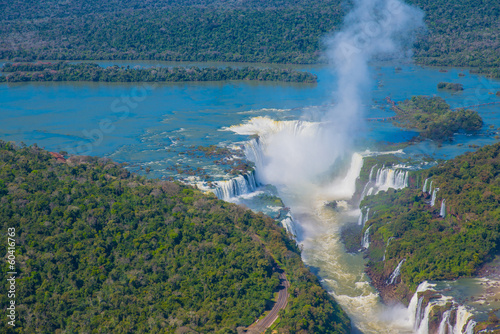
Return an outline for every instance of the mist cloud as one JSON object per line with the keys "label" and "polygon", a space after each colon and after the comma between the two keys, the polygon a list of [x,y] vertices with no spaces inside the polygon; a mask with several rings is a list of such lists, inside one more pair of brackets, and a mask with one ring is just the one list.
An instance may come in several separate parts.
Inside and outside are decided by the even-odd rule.
{"label": "mist cloud", "polygon": [[[253,119],[247,126],[256,130],[251,133],[261,136],[262,159],[258,165],[258,171],[262,182],[285,186],[294,190],[307,191],[308,186],[325,183],[324,176],[332,170],[332,166],[343,158],[351,158],[353,139],[358,136],[359,126],[364,117],[363,109],[366,102],[370,102],[370,90],[371,82],[368,63],[372,60],[382,58],[395,59],[408,56],[417,29],[423,27],[423,11],[396,0],[355,0],[352,10],[346,15],[342,29],[324,40],[327,47],[326,53],[336,74],[338,88],[333,97],[335,105],[327,110],[308,119],[313,124],[305,121],[287,122],[274,122],[269,119]],[[247,131],[240,127],[236,132]]]}

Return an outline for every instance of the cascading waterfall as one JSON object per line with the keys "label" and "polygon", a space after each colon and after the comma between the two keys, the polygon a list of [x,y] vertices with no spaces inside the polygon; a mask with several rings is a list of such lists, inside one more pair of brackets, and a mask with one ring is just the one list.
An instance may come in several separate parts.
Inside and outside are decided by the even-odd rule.
{"label": "cascading waterfall", "polygon": [[[360,203],[368,194],[368,188],[369,190],[368,186],[369,187],[371,183],[370,181],[366,183],[364,187],[360,198]],[[370,190],[372,189],[371,187]]]}
{"label": "cascading waterfall", "polygon": [[379,179],[380,181],[380,175],[382,170],[385,169],[385,165],[382,166],[384,167],[377,169],[376,177],[376,181],[375,179],[376,183]]}
{"label": "cascading waterfall", "polygon": [[295,222],[293,218],[289,212],[286,217],[281,221],[282,226],[284,227],[287,233],[291,234],[295,240],[297,236],[297,232],[295,226]]}
{"label": "cascading waterfall", "polygon": [[433,191],[432,194],[431,201],[430,203],[431,207],[434,207],[436,199],[437,193],[439,190],[440,189],[436,187]]}
{"label": "cascading waterfall", "polygon": [[367,208],[366,207],[362,207],[364,208],[361,208],[360,212],[360,216],[358,218],[358,225],[362,225],[363,223],[363,210]]}
{"label": "cascading waterfall", "polygon": [[[433,308],[439,306],[441,308],[446,305],[452,305],[446,310],[442,313],[437,332],[439,334],[473,334],[473,330],[476,323],[472,318],[472,315],[465,306],[457,304],[451,297],[443,296],[434,289],[435,285],[425,281],[420,284],[412,298],[408,307],[409,317],[410,323],[417,334],[425,334],[429,333],[429,321]],[[427,301],[425,296],[426,292],[428,296]],[[433,318],[437,315],[433,313]],[[454,316],[452,317],[453,312]]]}
{"label": "cascading waterfall", "polygon": [[388,285],[394,284],[395,283],[397,278],[400,274],[400,270],[402,265],[406,260],[407,259],[404,259],[400,261],[398,265],[394,271],[390,276],[387,282]]}
{"label": "cascading waterfall", "polygon": [[364,228],[364,226],[369,219],[369,216],[370,208],[368,208],[366,210],[366,215],[363,214],[363,209],[364,209],[367,207],[363,207],[361,210],[361,213],[358,219],[358,225],[362,225]]}
{"label": "cascading waterfall", "polygon": [[400,189],[404,188],[408,186],[408,178],[409,174],[408,171],[383,167],[376,169],[375,178],[374,176],[375,168],[377,167],[377,163],[371,167],[369,175],[368,182],[364,186],[363,190],[360,197],[360,202],[367,196],[378,193],[380,191],[386,191],[390,188],[396,189]]}
{"label": "cascading waterfall", "polygon": [[361,244],[363,248],[368,249],[369,247],[370,242],[369,241],[369,231],[371,227],[370,225],[366,230],[362,239]]}
{"label": "cascading waterfall", "polygon": [[385,261],[386,257],[387,250],[389,246],[390,242],[390,241],[394,239],[394,237],[389,237],[387,243],[384,253],[382,261]]}
{"label": "cascading waterfall", "polygon": [[236,177],[229,180],[221,181],[216,181],[217,187],[213,191],[218,198],[226,201],[232,198],[255,191],[258,186],[254,171],[241,175]]}
{"label": "cascading waterfall", "polygon": [[440,216],[444,218],[446,214],[445,199],[443,199],[441,203]]}
{"label": "cascading waterfall", "polygon": [[451,314],[451,310],[448,310],[443,313],[441,322],[438,329],[438,334],[449,334],[453,333],[453,326],[449,323],[449,319]]}
{"label": "cascading waterfall", "polygon": [[363,227],[364,227],[366,223],[369,219],[370,208],[367,208],[366,215],[364,218],[363,223],[362,222]]}
{"label": "cascading waterfall", "polygon": [[416,311],[414,326],[414,330],[417,331],[419,328],[424,316],[424,312],[422,310],[422,305],[424,297],[422,295],[418,300]]}
{"label": "cascading waterfall", "polygon": [[[432,319],[430,315],[434,307],[439,304],[444,305],[449,299],[444,298],[427,300],[421,293],[426,290],[424,285],[431,286],[426,282],[419,286],[420,295],[416,294],[410,303],[409,312],[410,322],[405,324],[408,329],[415,328],[417,333],[429,333],[429,323]],[[364,191],[366,194],[373,193],[389,185],[399,188],[407,186],[408,182],[408,172],[403,170],[392,169],[384,167],[377,169],[377,167],[372,167],[369,184],[365,186]],[[465,308],[461,309],[455,305],[453,310],[445,321],[440,318],[438,323],[432,322],[436,329],[442,323],[448,333],[450,326],[453,328],[453,333],[472,333],[474,322],[469,319],[470,315]],[[254,181],[259,175],[259,166],[262,166],[268,158],[265,154],[265,142],[258,139],[252,139],[245,146],[245,152],[248,158],[255,163],[257,174],[253,173]],[[291,216],[288,216],[280,222],[289,233],[295,236],[297,235],[296,224],[297,224]],[[396,284],[405,258],[398,265],[388,279],[387,284]],[[361,211],[358,221],[359,225],[364,226],[369,219],[370,208],[364,206]],[[335,293],[335,297],[340,300],[346,299],[345,305],[349,305],[349,301],[353,301],[363,297],[354,297],[354,299]],[[367,228],[363,236],[363,247],[369,247],[369,234],[370,228]],[[238,182],[234,181],[242,188],[245,188],[240,176]],[[430,182],[430,190],[433,185],[432,181],[427,181],[426,189]],[[392,239],[388,238],[386,250]],[[357,171],[359,166],[355,165],[352,169]],[[352,192],[351,181],[348,188]],[[258,185],[257,180],[254,185]],[[233,191],[234,194],[239,191]],[[442,317],[447,315],[443,313]],[[230,193],[229,189],[226,193]],[[448,323],[453,324],[449,326]]]}
{"label": "cascading waterfall", "polygon": [[[430,317],[432,312],[432,309],[437,306],[441,307],[449,303],[451,298],[442,296],[439,298],[434,298],[429,301],[423,310],[423,302],[420,306],[421,314],[421,321],[414,324],[414,328],[417,334],[429,334]],[[449,322],[449,318],[451,314],[451,310],[449,313],[448,318],[443,325],[443,320],[446,315],[446,310],[442,315],[443,318],[441,319],[439,328],[437,333],[441,333],[440,330],[442,324],[443,326],[443,331],[447,330],[450,334],[453,333],[462,334],[461,330],[460,332],[455,332],[455,327],[448,326]],[[419,299],[426,300],[422,295]],[[450,332],[450,328],[453,330]]]}
{"label": "cascading waterfall", "polygon": [[372,194],[373,192],[377,193],[381,191],[386,191],[390,188],[396,189],[400,189],[404,188],[408,186],[408,178],[409,174],[408,171],[398,169],[388,168],[384,166],[381,168],[377,169],[375,180],[372,179],[375,165],[370,172],[369,180],[367,184],[373,185],[371,189],[370,187],[365,196]]}
{"label": "cascading waterfall", "polygon": [[[412,297],[409,304],[408,309],[409,317],[409,321],[413,328],[417,328],[419,327],[415,325],[417,322],[417,315],[421,313],[421,304],[418,303],[420,299],[419,294],[420,293],[424,291],[431,290],[435,285],[431,284],[426,281],[424,281],[418,286],[416,291]],[[420,313],[419,313],[419,309],[420,309]]]}
{"label": "cascading waterfall", "polygon": [[431,303],[430,303],[426,305],[425,309],[422,314],[423,314],[423,317],[419,325],[417,332],[417,334],[429,334],[429,330],[428,332],[429,326],[429,317],[432,307]]}
{"label": "cascading waterfall", "polygon": [[428,193],[431,194],[432,194],[432,189],[433,181],[432,179],[430,184]]}
{"label": "cascading waterfall", "polygon": [[263,155],[263,153],[260,144],[260,139],[257,137],[245,142],[244,147],[244,152],[247,159],[255,163],[256,168],[257,172],[262,166],[264,160]]}
{"label": "cascading waterfall", "polygon": [[422,192],[425,193],[427,189],[427,185],[429,178],[426,178],[424,182],[424,183],[423,187]]}
{"label": "cascading waterfall", "polygon": [[469,318],[473,315],[462,305],[461,305],[457,307],[456,321],[455,325],[453,329],[453,333],[459,334],[466,333],[466,330],[464,331],[466,328],[469,321]]}
{"label": "cascading waterfall", "polygon": [[376,164],[371,167],[369,177],[368,182],[372,182],[374,168],[378,165]]}
{"label": "cascading waterfall", "polygon": [[465,332],[465,334],[474,334],[474,327],[476,326],[477,322],[471,319],[467,324]]}

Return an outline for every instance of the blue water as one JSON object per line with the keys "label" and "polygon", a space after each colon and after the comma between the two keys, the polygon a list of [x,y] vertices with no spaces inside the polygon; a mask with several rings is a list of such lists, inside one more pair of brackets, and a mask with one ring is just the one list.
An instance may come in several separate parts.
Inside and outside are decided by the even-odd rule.
{"label": "blue water", "polygon": [[[110,157],[118,161],[140,165],[148,163],[153,175],[159,177],[169,173],[165,168],[179,161],[179,152],[192,145],[223,145],[244,140],[230,132],[220,130],[228,126],[241,123],[255,116],[268,116],[275,119],[298,119],[307,108],[327,109],[335,100],[335,74],[326,66],[294,66],[299,70],[308,70],[318,75],[318,84],[308,84],[245,82],[172,83],[150,84],[126,83],[20,83],[0,85],[1,104],[0,109],[0,139],[36,144],[49,150]],[[393,115],[384,99],[388,95],[396,102],[420,94],[441,96],[454,107],[491,102],[500,100],[494,93],[500,89],[500,81],[469,74],[465,69],[449,69],[444,73],[435,68],[406,65],[398,72],[392,64],[374,64],[372,68],[372,95],[367,94],[365,117],[387,117]],[[431,154],[437,158],[449,158],[473,149],[469,145],[483,145],[493,143],[500,127],[500,105],[477,108],[485,122],[484,130],[477,136],[457,135],[455,141],[438,147],[430,141],[405,149],[409,153]],[[401,130],[386,122],[368,122],[361,127],[363,131],[354,135],[360,138],[360,145],[368,147],[378,141],[401,142],[415,136],[414,132]],[[437,90],[436,86],[439,81],[458,82],[464,84],[464,92],[452,93]],[[172,66],[176,63],[146,62],[114,62],[120,65],[161,66]],[[113,62],[102,62],[102,66],[110,66]],[[224,67],[228,64],[206,64]],[[459,72],[466,73],[465,77],[458,77]],[[191,164],[200,164],[183,157]]]}

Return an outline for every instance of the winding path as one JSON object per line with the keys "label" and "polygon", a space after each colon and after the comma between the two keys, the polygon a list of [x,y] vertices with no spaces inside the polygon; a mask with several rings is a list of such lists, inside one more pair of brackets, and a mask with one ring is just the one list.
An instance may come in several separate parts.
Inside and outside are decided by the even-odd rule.
{"label": "winding path", "polygon": [[280,286],[278,287],[279,291],[277,300],[270,312],[262,319],[249,326],[246,333],[251,334],[263,333],[275,322],[278,317],[279,311],[285,308],[287,304],[288,300],[288,288],[290,285],[288,281],[284,272],[280,272]]}

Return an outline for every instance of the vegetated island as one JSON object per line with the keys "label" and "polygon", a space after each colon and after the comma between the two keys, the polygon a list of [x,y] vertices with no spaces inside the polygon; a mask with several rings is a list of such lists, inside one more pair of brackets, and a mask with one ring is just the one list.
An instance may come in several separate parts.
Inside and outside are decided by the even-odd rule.
{"label": "vegetated island", "polygon": [[[272,304],[273,294],[279,283],[278,266],[283,269],[290,284],[288,303],[274,328],[284,333],[350,333],[350,321],[343,311],[319,284],[318,279],[303,265],[297,245],[275,221],[266,216],[218,199],[188,186],[165,181],[151,180],[130,173],[124,168],[108,159],[83,156],[62,157],[34,146],[28,147],[0,141],[0,218],[3,230],[14,229],[16,285],[16,329],[4,322],[0,326],[2,333],[34,333],[42,330],[52,333],[60,331],[76,332],[179,333],[235,333],[254,322]],[[8,292],[7,270],[1,270],[2,289]],[[0,295],[1,305],[8,305],[7,293]],[[0,252],[7,255],[7,242],[1,242]]]}
{"label": "vegetated island", "polygon": [[440,89],[455,91],[456,92],[461,91],[464,89],[462,84],[458,83],[443,82],[439,82],[437,85],[437,88]]}
{"label": "vegetated island", "polygon": [[[366,253],[368,257],[367,272],[386,302],[401,301],[407,304],[419,284],[425,280],[446,280],[477,275],[482,266],[492,260],[500,250],[500,142],[449,160],[429,169],[410,172],[409,187],[398,191],[390,189],[371,196],[366,196],[360,206],[370,208],[370,216],[362,232],[357,236],[358,244],[361,236],[368,230],[370,243]],[[391,275],[401,262],[400,276],[392,284],[388,283]],[[363,166],[364,174],[374,165]],[[485,324],[476,326],[479,330]],[[433,321],[440,318],[436,315]]]}
{"label": "vegetated island", "polygon": [[[328,61],[322,55],[323,40],[324,36],[338,30],[349,7],[332,0],[235,1],[187,0],[180,2],[165,0],[146,2],[135,0],[122,1],[118,3],[106,0],[92,2],[82,6],[77,2],[64,2],[49,0],[35,4],[31,1],[22,0],[8,3],[2,7],[0,37],[0,58],[14,61],[53,60],[114,60],[118,59],[139,60],[254,62],[309,64]],[[425,10],[425,21],[429,33],[419,35],[414,45],[416,63],[434,66],[473,67],[475,72],[494,77],[500,77],[500,64],[498,14],[500,3],[496,1],[410,0],[408,2]]]}
{"label": "vegetated island", "polygon": [[413,96],[413,97],[397,104],[393,104],[392,108],[396,113],[397,117],[394,124],[399,127],[411,130],[415,130],[419,132],[419,137],[423,139],[430,139],[438,141],[443,141],[452,140],[453,134],[461,131],[469,133],[473,133],[480,130],[483,125],[482,119],[476,111],[463,108],[452,110],[445,100],[439,97]]}
{"label": "vegetated island", "polygon": [[195,67],[166,67],[136,68],[113,66],[105,68],[93,63],[86,63],[72,64],[65,62],[50,63],[39,62],[35,63],[6,63],[0,70],[8,74],[0,77],[0,82],[50,81],[80,81],[103,82],[171,82],[204,81],[247,80],[311,83],[317,83],[317,76],[311,73],[285,69],[262,69],[249,67],[241,68],[223,68],[209,67],[205,68]]}

